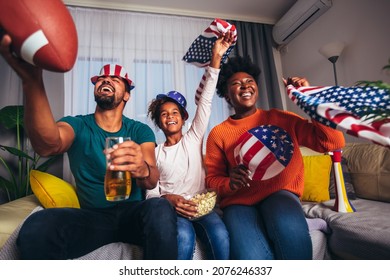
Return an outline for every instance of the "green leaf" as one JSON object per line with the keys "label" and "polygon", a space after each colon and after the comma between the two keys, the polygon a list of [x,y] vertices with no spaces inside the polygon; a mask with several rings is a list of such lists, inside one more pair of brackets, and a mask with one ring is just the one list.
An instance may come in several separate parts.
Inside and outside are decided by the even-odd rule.
{"label": "green leaf", "polygon": [[34,160],[34,158],[33,158],[21,150],[17,149],[17,148],[1,145],[0,144],[0,148],[4,150],[9,152],[10,153],[19,157],[21,157],[26,158],[30,160]]}
{"label": "green leaf", "polygon": [[[14,198],[15,198],[14,191],[14,184],[5,178],[1,176],[0,177],[0,189],[4,189],[6,191],[8,198],[9,202],[10,201]],[[11,198],[11,193],[14,196],[12,197]]]}
{"label": "green leaf", "polygon": [[390,89],[390,84],[384,83],[384,82],[380,80],[376,81],[370,81],[362,80],[355,83],[357,84],[355,85],[359,86],[368,87],[368,86],[381,88],[386,89]]}
{"label": "green leaf", "polygon": [[41,171],[45,172],[54,161],[57,160],[60,155],[55,155],[57,156],[54,156],[48,159],[41,164],[34,169],[36,169],[40,171]]}
{"label": "green leaf", "polygon": [[[2,125],[16,136],[16,137],[13,147],[2,145],[0,143],[0,150],[1,150],[15,157],[9,159],[10,163],[17,160],[17,164],[15,166],[17,170],[11,169],[8,164],[8,157],[4,157],[0,156],[0,170],[2,174],[7,173],[6,177],[0,177],[0,189],[5,189],[9,200],[14,200],[18,198],[23,197],[32,193],[29,180],[30,170],[35,168],[41,158],[32,150],[31,152],[23,150],[23,144],[25,141],[27,136],[24,132],[24,125],[23,121],[24,109],[23,105],[16,105],[14,106],[6,106],[0,110],[0,125]],[[51,157],[40,165],[40,169],[45,171],[54,160]]]}
{"label": "green leaf", "polygon": [[13,185],[12,182],[11,182],[2,176],[0,176],[0,186],[4,188],[9,190],[12,189]]}
{"label": "green leaf", "polygon": [[22,105],[10,105],[12,106],[7,106],[2,108],[0,111],[0,122],[5,128],[10,129],[17,127],[17,125],[24,127],[24,121],[23,123],[24,115],[24,109]]}

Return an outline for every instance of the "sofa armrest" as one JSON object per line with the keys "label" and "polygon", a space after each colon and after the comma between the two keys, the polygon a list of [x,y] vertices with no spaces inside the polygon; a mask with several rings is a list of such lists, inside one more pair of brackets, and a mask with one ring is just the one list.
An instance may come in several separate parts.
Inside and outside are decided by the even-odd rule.
{"label": "sofa armrest", "polygon": [[41,206],[38,200],[34,195],[31,195],[0,205],[0,248],[2,248],[5,242],[24,219],[38,206]]}

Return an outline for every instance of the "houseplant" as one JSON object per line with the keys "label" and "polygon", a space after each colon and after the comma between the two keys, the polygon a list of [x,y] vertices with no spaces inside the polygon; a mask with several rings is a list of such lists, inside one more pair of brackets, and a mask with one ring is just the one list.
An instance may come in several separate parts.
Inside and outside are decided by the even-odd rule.
{"label": "houseplant", "polygon": [[[375,121],[379,121],[389,119],[390,117],[390,109],[372,108],[368,108],[367,113],[367,120]],[[375,81],[371,81],[361,80],[363,81],[358,81],[357,84],[359,86],[367,86],[376,87],[387,90],[388,91],[390,95],[390,84],[384,82],[380,80]],[[388,64],[383,67],[382,70],[389,71],[390,71],[390,60],[389,58]]]}
{"label": "houseplant", "polygon": [[24,109],[22,105],[13,105],[4,107],[0,111],[0,125],[12,133],[15,137],[15,145],[11,146],[8,146],[0,144],[0,168],[1,172],[0,177],[0,189],[4,190],[9,201],[26,196],[32,193],[29,180],[31,170],[36,169],[44,172],[57,157],[42,158],[36,153],[32,149],[24,130],[24,123],[23,119],[24,113]]}

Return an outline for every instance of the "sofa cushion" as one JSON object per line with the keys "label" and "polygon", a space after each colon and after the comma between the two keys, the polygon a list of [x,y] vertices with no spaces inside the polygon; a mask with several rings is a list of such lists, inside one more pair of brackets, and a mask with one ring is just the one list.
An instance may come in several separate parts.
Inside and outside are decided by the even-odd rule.
{"label": "sofa cushion", "polygon": [[[77,258],[79,260],[106,260],[129,259],[142,259],[143,253],[142,248],[137,245],[118,242],[105,245],[81,257]],[[329,259],[329,253],[327,249],[327,240],[328,228],[324,220],[320,219],[307,219],[308,225],[313,246],[313,259],[317,260],[320,259]],[[3,247],[0,246],[0,260],[12,260],[20,258],[20,253],[16,245],[16,240],[20,229],[24,221],[29,215],[29,214],[22,219],[20,224],[15,228],[9,238],[5,243]],[[206,259],[206,252],[203,244],[202,244],[197,237],[193,259],[198,260]],[[36,206],[30,214],[35,212],[44,210],[44,208],[40,206]],[[15,201],[19,203],[26,198],[24,198]],[[39,202],[36,200],[32,206],[36,205]],[[29,198],[36,198],[33,195]],[[0,226],[1,224],[1,218],[0,220]]]}
{"label": "sofa cushion", "polygon": [[349,213],[342,213],[331,210],[335,202],[331,200],[321,203],[313,203],[309,202],[303,203],[303,209],[307,217],[312,218],[322,218],[326,221],[332,232],[328,238],[328,242],[329,248],[334,258],[348,259],[376,260],[381,259],[390,260],[390,220],[387,213],[390,213],[390,203],[357,198],[351,203],[357,212]]}
{"label": "sofa cushion", "polygon": [[303,156],[304,168],[304,191],[301,199],[304,201],[322,202],[330,199],[329,193],[330,171],[331,173],[332,161],[330,155],[309,155],[307,156]]}
{"label": "sofa cushion", "polygon": [[[345,188],[348,199],[352,200],[356,198],[355,194],[354,185],[353,185],[349,169],[345,158],[343,157],[342,156],[341,165]],[[329,189],[330,198],[332,199],[336,197],[334,171],[332,167],[330,178],[330,182]]]}
{"label": "sofa cushion", "polygon": [[354,187],[356,196],[362,198],[388,202],[390,202],[390,149],[386,148],[382,146],[369,143],[348,143],[343,150],[343,156],[346,160]]}
{"label": "sofa cushion", "polygon": [[44,208],[65,207],[80,208],[79,202],[74,188],[71,184],[55,176],[48,173],[43,172],[36,170],[32,170],[30,174],[30,181],[32,190]]}

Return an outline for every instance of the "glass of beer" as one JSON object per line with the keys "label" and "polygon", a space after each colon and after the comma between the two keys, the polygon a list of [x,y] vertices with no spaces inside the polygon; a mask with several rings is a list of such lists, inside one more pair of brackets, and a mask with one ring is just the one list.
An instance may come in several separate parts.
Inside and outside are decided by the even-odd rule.
{"label": "glass of beer", "polygon": [[[129,197],[131,190],[131,175],[130,171],[115,171],[108,169],[112,159],[106,159],[106,171],[104,185],[105,196],[108,201],[117,201],[126,199]],[[125,141],[131,141],[130,137],[107,137],[106,139],[105,148],[108,152],[115,145],[122,143]]]}

